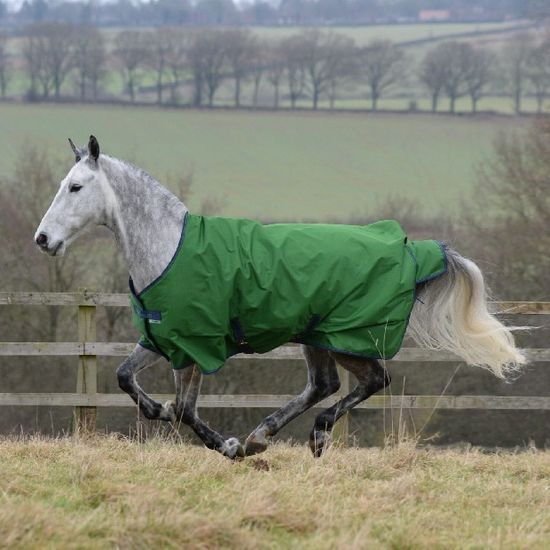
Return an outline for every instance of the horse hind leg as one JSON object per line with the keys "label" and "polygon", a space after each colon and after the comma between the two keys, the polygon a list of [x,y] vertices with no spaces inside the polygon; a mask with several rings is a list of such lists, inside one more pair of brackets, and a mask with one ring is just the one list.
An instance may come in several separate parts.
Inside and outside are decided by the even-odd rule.
{"label": "horse hind leg", "polygon": [[265,418],[262,422],[248,437],[245,444],[245,452],[247,456],[257,454],[265,451],[268,445],[268,439],[273,436],[292,420],[323,399],[338,391],[340,384],[334,359],[324,350],[317,349],[307,346],[302,346],[308,370],[308,377],[307,384],[303,392],[286,405]]}
{"label": "horse hind leg", "polygon": [[320,457],[323,451],[327,447],[334,424],[339,418],[358,404],[390,384],[391,379],[385,367],[381,365],[379,361],[372,359],[366,359],[334,352],[329,352],[333,359],[357,378],[358,383],[355,389],[336,403],[319,414],[316,418],[310,437],[309,445],[314,457]]}

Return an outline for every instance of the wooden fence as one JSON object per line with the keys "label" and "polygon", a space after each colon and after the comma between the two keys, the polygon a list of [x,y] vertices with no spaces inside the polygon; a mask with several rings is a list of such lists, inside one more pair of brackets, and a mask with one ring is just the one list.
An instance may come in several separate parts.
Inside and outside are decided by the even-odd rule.
{"label": "wooden fence", "polygon": [[[130,306],[127,294],[110,294],[84,291],[68,293],[0,292],[0,306],[18,305],[33,306],[39,305],[54,306],[65,306],[78,308],[78,340],[71,342],[0,342],[0,356],[79,356],[75,393],[0,393],[0,405],[65,406],[74,406],[80,430],[95,430],[97,407],[117,407],[136,406],[125,393],[107,394],[97,392],[97,356],[112,356],[123,357],[129,354],[136,343],[96,342],[96,310],[97,306],[112,307]],[[357,407],[373,409],[386,408],[441,409],[550,409],[550,396],[455,396],[405,395],[393,396],[384,395],[372,397]],[[259,407],[275,408],[284,405],[294,396],[288,395],[201,395],[198,406],[216,408]],[[550,302],[494,302],[494,313],[528,315],[550,315]],[[435,352],[413,348],[403,348],[392,361],[405,362],[449,362],[458,360],[453,354],[442,352]],[[285,361],[302,358],[299,346],[286,345],[265,354],[253,355],[254,359],[271,359]],[[525,349],[525,353],[531,363],[550,362],[550,349]],[[341,370],[342,387],[339,392],[316,406],[329,406],[349,391],[348,372]],[[154,395],[160,401],[173,400],[173,395]],[[245,361],[250,359],[251,355],[236,355],[233,360]],[[347,433],[347,419],[340,423],[340,433]]]}

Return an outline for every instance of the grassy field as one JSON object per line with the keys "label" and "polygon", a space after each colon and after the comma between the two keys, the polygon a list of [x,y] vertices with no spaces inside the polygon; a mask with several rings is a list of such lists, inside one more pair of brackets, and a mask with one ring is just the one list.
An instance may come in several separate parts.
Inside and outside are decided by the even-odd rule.
{"label": "grassy field", "polygon": [[[330,27],[330,29],[350,37],[359,45],[364,45],[372,40],[379,39],[391,40],[398,43],[416,40],[427,40],[442,39],[449,36],[466,33],[489,33],[493,31],[500,31],[517,26],[519,21],[510,22],[478,23],[429,23],[394,25],[383,25]],[[277,39],[293,35],[303,31],[304,27],[254,27],[253,29],[259,36],[270,39]]]}
{"label": "grassy field", "polygon": [[324,458],[314,460],[306,448],[277,445],[262,456],[234,463],[204,448],[155,440],[142,444],[119,439],[98,437],[90,440],[0,440],[0,499],[0,545],[14,549],[64,548],[265,548],[341,549],[356,548],[513,548],[546,549],[550,538],[550,453],[544,452],[484,454],[478,451],[421,451],[407,444],[385,449],[330,449]]}
{"label": "grassy field", "polygon": [[[470,195],[476,184],[475,166],[490,154],[492,141],[499,132],[516,130],[526,124],[516,119],[432,116],[311,113],[277,113],[169,110],[88,106],[57,106],[0,104],[0,122],[5,131],[0,132],[0,176],[13,173],[18,152],[26,141],[33,141],[48,147],[55,158],[67,159],[60,162],[60,177],[70,167],[71,154],[65,139],[70,136],[78,143],[85,143],[91,131],[97,136],[104,152],[132,161],[150,172],[161,181],[166,181],[168,174],[193,172],[193,186],[190,207],[197,209],[205,198],[223,201],[223,214],[268,219],[306,219],[347,218],[352,215],[369,213],[374,216],[387,197],[419,199],[428,213],[450,212],[460,199]],[[54,191],[57,182],[43,182]]]}

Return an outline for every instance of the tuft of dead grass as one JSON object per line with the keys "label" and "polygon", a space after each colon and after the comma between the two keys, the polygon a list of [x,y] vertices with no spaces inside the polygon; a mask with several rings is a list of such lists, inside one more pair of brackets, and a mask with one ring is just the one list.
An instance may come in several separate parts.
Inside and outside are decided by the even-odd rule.
{"label": "tuft of dead grass", "polygon": [[382,449],[332,448],[320,459],[314,461],[306,447],[276,444],[262,456],[235,462],[200,447],[156,439],[143,443],[112,437],[96,437],[88,439],[0,439],[0,546],[29,549],[48,547],[77,548],[148,548],[155,546],[170,548],[341,548],[473,548],[478,547],[546,549],[550,540],[550,453],[542,451],[485,454],[477,450],[420,450],[410,441]]}

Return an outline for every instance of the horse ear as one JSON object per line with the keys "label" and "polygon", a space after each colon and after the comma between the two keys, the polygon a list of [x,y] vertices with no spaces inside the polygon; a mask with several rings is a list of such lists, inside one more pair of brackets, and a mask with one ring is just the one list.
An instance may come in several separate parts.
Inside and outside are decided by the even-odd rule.
{"label": "horse ear", "polygon": [[81,159],[81,155],[80,153],[74,144],[71,138],[68,138],[71,148],[75,156],[75,163],[78,163]]}
{"label": "horse ear", "polygon": [[94,159],[97,162],[100,152],[99,144],[95,136],[91,135],[89,141],[88,146],[88,150],[90,157]]}

